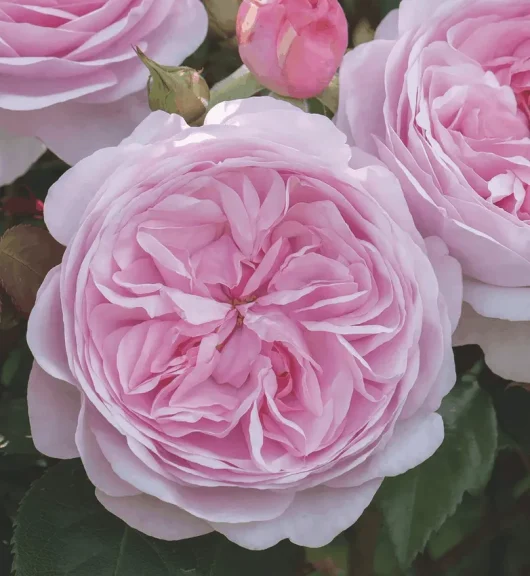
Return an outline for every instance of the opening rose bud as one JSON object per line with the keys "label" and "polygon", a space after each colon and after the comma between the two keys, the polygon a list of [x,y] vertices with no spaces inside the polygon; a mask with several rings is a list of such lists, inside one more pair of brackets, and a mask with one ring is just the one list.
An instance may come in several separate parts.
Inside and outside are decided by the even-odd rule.
{"label": "opening rose bud", "polygon": [[244,0],[238,12],[237,25],[240,58],[265,87],[281,95],[296,98],[309,98],[321,93],[327,86],[336,72],[347,47],[348,37],[348,28],[345,15],[337,0]]}

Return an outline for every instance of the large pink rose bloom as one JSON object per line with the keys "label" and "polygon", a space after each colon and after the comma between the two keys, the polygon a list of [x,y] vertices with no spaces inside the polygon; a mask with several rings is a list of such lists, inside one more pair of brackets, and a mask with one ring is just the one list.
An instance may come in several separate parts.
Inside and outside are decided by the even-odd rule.
{"label": "large pink rose bloom", "polygon": [[[116,145],[134,129],[149,113],[146,90],[148,71],[132,49],[136,44],[153,59],[166,64],[178,65],[199,46],[206,34],[207,20],[205,9],[199,0],[24,0],[3,0],[0,5],[0,127],[12,134],[39,138],[54,152],[70,164],[104,146]],[[35,158],[34,148],[27,151],[26,167]],[[0,173],[0,180],[8,179]]]}
{"label": "large pink rose bloom", "polygon": [[341,98],[337,124],[358,146],[379,156],[399,177],[417,226],[424,235],[440,235],[461,263],[466,278],[464,292],[464,319],[457,332],[456,344],[480,343],[491,368],[506,378],[529,382],[530,375],[530,205],[530,2],[523,0],[403,0],[400,9],[391,13],[381,25],[374,42],[361,46],[346,56],[341,72]]}
{"label": "large pink rose bloom", "polygon": [[45,205],[45,219],[53,235],[67,247],[62,264],[47,275],[29,322],[28,339],[36,360],[29,384],[29,408],[34,442],[43,453],[60,458],[80,457],[103,505],[137,529],[163,539],[182,539],[217,530],[244,547],[261,549],[287,538],[301,545],[322,546],[357,520],[386,476],[399,474],[428,458],[442,442],[443,426],[436,409],[455,381],[450,328],[458,319],[458,299],[449,312],[440,290],[449,286],[458,293],[460,269],[439,239],[431,237],[425,245],[414,228],[397,180],[383,167],[349,169],[350,150],[342,133],[325,117],[308,114],[270,97],[216,105],[201,128],[189,128],[179,116],[153,112],[121,146],[102,150],[77,164],[52,187]]}

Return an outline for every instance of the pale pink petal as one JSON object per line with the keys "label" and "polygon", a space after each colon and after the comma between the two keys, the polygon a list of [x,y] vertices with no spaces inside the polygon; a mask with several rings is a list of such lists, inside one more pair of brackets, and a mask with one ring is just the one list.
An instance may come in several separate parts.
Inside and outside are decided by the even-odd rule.
{"label": "pale pink petal", "polygon": [[[339,71],[340,92],[339,107],[334,121],[338,128],[346,134],[349,144],[359,146],[364,150],[373,154],[377,154],[375,138],[384,140],[386,132],[383,111],[383,106],[385,99],[384,71],[391,50],[393,46],[393,42],[385,40],[375,40],[359,46],[345,55]],[[363,77],[362,83],[358,80]]]}
{"label": "pale pink petal", "polygon": [[204,521],[172,505],[145,494],[133,496],[117,497],[110,496],[96,489],[96,497],[105,508],[123,520],[131,527],[140,531],[149,536],[163,540],[172,541],[197,537],[214,531],[210,525]]}
{"label": "pale pink petal", "polygon": [[44,206],[44,217],[47,227],[56,240],[66,246],[70,243],[73,237],[78,230],[81,219],[88,205],[106,179],[115,171],[117,155],[115,148],[100,150],[77,164],[69,170],[51,186],[48,192]]}
{"label": "pale pink petal", "polygon": [[50,271],[39,289],[35,305],[32,310],[28,321],[27,336],[28,345],[35,359],[46,372],[55,378],[73,383],[74,379],[68,364],[65,346],[63,316],[60,297],[60,282],[61,266],[56,266]]}
{"label": "pale pink petal", "polygon": [[399,11],[399,29],[400,35],[423,24],[433,18],[436,12],[442,5],[454,3],[454,0],[402,0]]}
{"label": "pale pink petal", "polygon": [[464,304],[461,319],[453,339],[453,345],[458,346],[470,344],[478,344],[483,350],[488,367],[495,373],[505,379],[520,382],[530,382],[530,355],[528,351],[528,342],[530,342],[530,321],[515,322],[508,320],[502,320],[484,317],[474,312],[470,305]]}
{"label": "pale pink petal", "polygon": [[428,255],[436,274],[441,292],[445,299],[450,319],[453,332],[457,327],[461,314],[463,294],[464,288],[462,278],[462,272],[461,267],[457,260],[449,255],[449,251],[446,245],[440,238],[434,237],[430,237],[425,239]]}
{"label": "pale pink petal", "polygon": [[266,96],[224,102],[216,105],[208,113],[205,120],[205,125],[216,124],[241,127],[240,134],[255,135],[277,144],[295,147],[299,150],[329,163],[346,165],[350,157],[350,149],[345,145],[346,137],[338,130],[334,129],[332,122],[324,116],[316,114],[308,114],[291,104]]}
{"label": "pale pink petal", "polygon": [[255,550],[266,549],[287,538],[297,545],[314,548],[327,545],[341,532],[355,523],[373,498],[381,483],[379,480],[375,480],[354,488],[338,489],[322,486],[298,492],[292,505],[279,517],[271,521],[234,524],[212,523],[213,527],[238,545]]}
{"label": "pale pink petal", "polygon": [[75,441],[86,472],[91,482],[96,486],[98,490],[110,497],[119,496],[132,496],[141,493],[133,487],[127,482],[117,476],[102,451],[91,428],[91,419],[98,418],[102,418],[89,403],[87,399],[83,397],[75,438]]}
{"label": "pale pink petal", "polygon": [[466,277],[464,284],[464,301],[470,304],[477,313],[488,318],[494,318],[503,320],[518,321],[530,321],[530,287],[506,287],[487,284]]}
{"label": "pale pink petal", "polygon": [[28,409],[33,441],[38,450],[49,457],[67,459],[79,457],[79,453],[75,441],[75,435],[81,404],[80,392],[73,385],[50,376],[35,361],[31,372],[28,384]]}
{"label": "pale pink petal", "polygon": [[134,143],[139,144],[148,144],[174,138],[180,135],[180,134],[189,127],[183,118],[175,114],[171,114],[161,111],[156,111],[150,113],[145,119],[138,124],[129,136],[122,141],[123,146]]}
{"label": "pale pink petal", "polygon": [[343,488],[358,486],[374,479],[400,475],[417,466],[432,456],[442,443],[444,436],[444,430],[443,421],[440,415],[435,413],[431,413],[427,415],[419,415],[397,423],[390,439],[383,449],[373,454],[365,464],[327,483],[330,487]]}
{"label": "pale pink petal", "polygon": [[37,127],[36,134],[46,145],[53,152],[67,163],[73,165],[84,158],[103,148],[118,145],[124,138],[128,137],[136,126],[150,114],[145,94],[141,93],[126,97],[114,103],[102,104],[82,104],[75,102],[70,102],[41,111],[36,119]]}
{"label": "pale pink petal", "polygon": [[9,184],[27,172],[30,167],[44,152],[46,148],[38,139],[30,137],[21,137],[13,136],[2,129],[0,132],[0,186]]}
{"label": "pale pink petal", "polygon": [[375,34],[375,40],[396,40],[399,35],[398,23],[399,23],[399,9],[394,9],[389,12],[383,19],[377,28]]}

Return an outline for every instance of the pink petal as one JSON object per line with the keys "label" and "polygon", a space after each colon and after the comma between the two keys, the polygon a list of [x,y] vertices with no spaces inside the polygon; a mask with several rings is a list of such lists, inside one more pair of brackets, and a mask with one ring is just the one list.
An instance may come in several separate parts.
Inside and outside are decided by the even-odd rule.
{"label": "pink petal", "polygon": [[75,439],[84,467],[91,482],[96,486],[98,490],[109,496],[131,496],[139,494],[139,491],[117,476],[101,450],[97,441],[90,427],[90,421],[101,417],[84,397],[83,399]]}
{"label": "pink petal", "polygon": [[464,284],[464,301],[469,303],[478,314],[490,318],[495,318],[503,320],[518,321],[530,321],[530,287],[505,287],[486,284],[470,278],[466,278]]}
{"label": "pink petal", "polygon": [[30,137],[19,137],[13,136],[4,131],[0,131],[0,186],[12,183],[16,179],[26,173],[29,168],[44,152],[46,148],[38,139]]}
{"label": "pink petal", "polygon": [[478,344],[482,349],[485,355],[485,360],[489,368],[504,379],[520,382],[530,382],[530,355],[528,351],[528,342],[530,342],[530,322],[503,320],[487,318],[476,313],[468,304],[464,304],[461,319],[453,338],[453,345],[458,346],[470,344]]}
{"label": "pink petal", "polygon": [[60,296],[60,282],[61,266],[56,266],[50,271],[39,289],[35,305],[30,314],[27,331],[27,339],[30,350],[38,363],[46,372],[55,378],[73,383],[74,379],[69,367],[66,353],[63,318]]}
{"label": "pink petal", "polygon": [[[357,145],[367,152],[378,155],[375,138],[384,140],[386,132],[383,111],[386,93],[384,83],[386,63],[394,43],[386,40],[376,40],[359,46],[349,53],[345,55],[339,71],[340,90],[339,107],[334,121],[338,128],[347,135],[348,143]],[[355,133],[352,132],[351,126],[355,126]],[[360,77],[363,81],[359,82]]]}
{"label": "pink petal", "polygon": [[112,497],[96,489],[96,496],[102,505],[113,514],[125,521],[128,525],[148,535],[162,540],[173,541],[191,538],[203,535],[213,531],[210,525],[204,521],[172,505],[145,494],[125,497]]}
{"label": "pink petal", "polygon": [[112,174],[116,167],[117,153],[115,149],[103,149],[85,159],[68,171],[49,189],[44,206],[44,219],[49,230],[56,240],[64,245],[68,245],[79,228],[84,213],[88,205],[105,180]]}
{"label": "pink petal", "polygon": [[444,436],[444,429],[442,417],[434,412],[427,415],[420,415],[397,423],[388,443],[383,448],[372,455],[366,463],[328,483],[330,487],[341,488],[354,487],[377,478],[397,476],[417,466],[432,456],[442,443]]}
{"label": "pink petal", "polygon": [[72,385],[51,376],[46,372],[35,362],[31,372],[28,384],[28,406],[32,437],[37,449],[48,457],[67,459],[79,457],[79,453],[75,441],[75,436],[81,404],[80,392]]}
{"label": "pink petal", "polygon": [[410,30],[422,25],[432,19],[436,11],[443,5],[453,4],[452,0],[402,0],[399,10],[399,33],[403,34]]}
{"label": "pink petal", "polygon": [[322,486],[298,492],[292,505],[278,518],[268,521],[235,524],[219,523],[212,523],[212,527],[237,544],[249,549],[258,550],[266,549],[287,538],[297,545],[309,547],[321,547],[327,545],[341,532],[355,523],[373,498],[381,483],[381,480],[375,480],[354,488],[338,489]]}

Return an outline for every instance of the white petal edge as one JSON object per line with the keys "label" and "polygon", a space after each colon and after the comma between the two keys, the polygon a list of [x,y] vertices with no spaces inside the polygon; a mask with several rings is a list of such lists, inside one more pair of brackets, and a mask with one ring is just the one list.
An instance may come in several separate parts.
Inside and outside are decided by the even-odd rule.
{"label": "white petal edge", "polygon": [[68,364],[65,346],[64,329],[62,310],[60,298],[60,279],[61,267],[57,266],[49,271],[38,291],[36,302],[32,310],[28,321],[27,336],[28,345],[35,359],[44,370],[53,377],[71,383],[75,382]]}
{"label": "white petal edge", "polygon": [[79,457],[79,453],[75,441],[75,436],[81,404],[80,392],[73,385],[53,377],[43,370],[38,364],[34,361],[28,384],[28,406],[31,431],[34,444],[40,452],[50,457],[62,459],[69,459]]}
{"label": "white petal edge", "polygon": [[397,423],[391,438],[381,451],[377,452],[359,468],[333,480],[327,485],[338,488],[344,488],[357,486],[374,479],[400,475],[419,465],[432,456],[443,442],[444,434],[444,427],[442,417],[435,412],[428,415],[421,414]]}
{"label": "white petal edge", "polygon": [[461,319],[453,338],[453,346],[460,346],[470,344],[478,344],[483,350],[488,367],[495,373],[505,379],[518,382],[530,382],[530,322],[518,322],[487,318],[476,313],[469,304],[464,304]]}
{"label": "white petal edge", "polygon": [[506,287],[490,285],[470,278],[465,278],[464,283],[464,301],[470,304],[477,313],[482,316],[504,320],[519,321],[530,321],[530,287]]}
{"label": "white petal edge", "polygon": [[0,186],[6,185],[11,183],[21,176],[25,174],[32,164],[45,152],[46,148],[42,142],[36,138],[30,137],[23,137],[13,136],[4,130],[0,130]]}
{"label": "white petal edge", "polygon": [[131,527],[149,536],[168,541],[176,541],[203,535],[213,531],[209,524],[197,518],[173,505],[163,502],[151,496],[143,494],[134,496],[118,497],[110,496],[96,489],[96,496],[100,502],[108,511],[122,519]]}
{"label": "white petal edge", "polygon": [[211,523],[214,528],[235,543],[245,548],[256,550],[266,549],[285,539],[289,539],[295,544],[308,547],[321,547],[327,545],[340,533],[355,523],[372,500],[380,486],[382,480],[378,479],[354,488],[339,489],[321,486],[298,492],[291,506],[279,517],[270,521],[243,523],[239,524]]}

